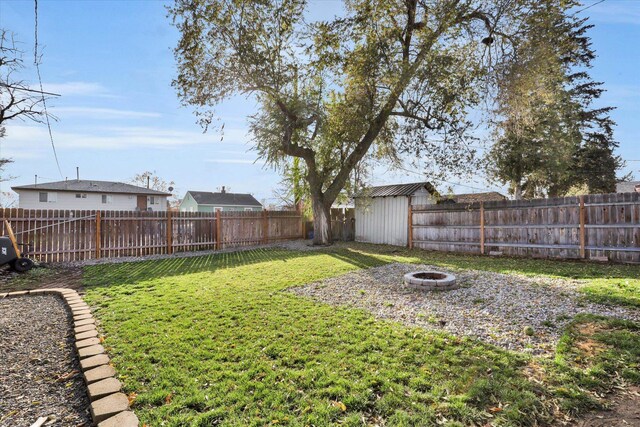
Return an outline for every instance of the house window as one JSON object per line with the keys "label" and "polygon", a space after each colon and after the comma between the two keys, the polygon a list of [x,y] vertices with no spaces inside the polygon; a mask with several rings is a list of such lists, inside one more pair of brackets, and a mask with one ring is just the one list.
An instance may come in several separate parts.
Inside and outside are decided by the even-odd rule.
{"label": "house window", "polygon": [[249,208],[245,207],[244,210],[245,211],[252,211],[253,209],[254,208]]}
{"label": "house window", "polygon": [[148,199],[150,205],[159,205],[160,203],[160,198],[158,197],[153,196],[149,196]]}
{"label": "house window", "polygon": [[87,194],[85,193],[77,193],[76,192],[75,197],[81,199],[85,199],[87,198]]}
{"label": "house window", "polygon": [[102,195],[102,204],[109,204],[113,202],[113,199],[111,195]]}
{"label": "house window", "polygon": [[50,203],[56,202],[57,200],[57,193],[47,192],[40,192],[39,195],[39,202],[45,203],[49,202]]}

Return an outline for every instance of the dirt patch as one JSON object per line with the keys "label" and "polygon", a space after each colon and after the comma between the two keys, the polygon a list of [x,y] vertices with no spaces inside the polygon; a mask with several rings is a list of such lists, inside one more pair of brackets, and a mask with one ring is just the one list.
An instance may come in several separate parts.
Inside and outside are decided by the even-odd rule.
{"label": "dirt patch", "polygon": [[612,405],[610,410],[593,412],[588,414],[571,425],[573,427],[640,427],[640,387],[631,387],[611,400]]}
{"label": "dirt patch", "polygon": [[581,323],[577,328],[576,327],[577,332],[583,335],[593,335],[600,332],[610,329],[599,323],[593,322]]}
{"label": "dirt patch", "polygon": [[523,371],[529,380],[534,382],[538,384],[543,384],[547,380],[547,376],[544,368],[540,364],[533,360],[531,360],[525,367]]}
{"label": "dirt patch", "polygon": [[596,341],[590,338],[583,338],[576,342],[575,346],[587,357],[591,358],[600,354],[609,347],[604,344]]}

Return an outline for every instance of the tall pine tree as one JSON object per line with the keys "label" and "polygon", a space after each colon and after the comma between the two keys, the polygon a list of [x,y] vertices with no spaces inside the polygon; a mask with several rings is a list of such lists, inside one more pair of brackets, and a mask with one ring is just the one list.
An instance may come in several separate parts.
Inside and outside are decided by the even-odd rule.
{"label": "tall pine tree", "polygon": [[618,145],[613,138],[613,128],[615,124],[609,115],[613,107],[598,108],[594,106],[603,92],[602,83],[592,81],[588,72],[595,57],[587,32],[591,28],[586,19],[578,19],[570,11],[579,3],[548,0],[534,5],[521,34],[522,38],[514,52],[517,59],[514,64],[500,73],[498,106],[496,112],[500,119],[496,124],[496,142],[489,153],[490,172],[498,180],[509,185],[516,198],[526,198],[565,195],[571,187],[586,186],[591,193],[614,192],[617,173],[624,163],[613,152]]}

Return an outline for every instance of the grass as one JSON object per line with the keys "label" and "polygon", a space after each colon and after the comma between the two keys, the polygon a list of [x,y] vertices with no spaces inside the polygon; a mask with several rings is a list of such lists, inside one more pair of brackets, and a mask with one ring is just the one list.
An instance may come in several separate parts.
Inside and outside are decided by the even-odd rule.
{"label": "grass", "polygon": [[[143,423],[150,425],[239,426],[289,425],[293,426],[360,425],[383,423],[390,426],[469,425],[491,422],[497,425],[530,425],[549,423],[554,401],[572,413],[598,405],[589,392],[605,389],[623,366],[637,367],[637,354],[630,355],[638,333],[633,324],[618,325],[616,330],[603,328],[596,339],[628,342],[624,349],[608,344],[610,353],[601,352],[592,376],[584,375],[573,329],[563,340],[562,358],[552,362],[534,361],[527,355],[504,351],[479,342],[377,320],[363,311],[324,305],[282,291],[289,287],[393,261],[425,262],[455,268],[472,268],[540,274],[548,264],[537,261],[526,262],[451,256],[357,245],[353,249],[337,248],[320,252],[297,253],[283,250],[256,250],[199,257],[91,267],[85,269],[86,300],[95,307],[106,337],[106,344],[128,393],[136,393],[134,408]],[[590,274],[568,264],[552,271],[554,275]],[[532,381],[531,364],[539,362],[544,381]],[[618,267],[615,274],[623,275],[626,267]],[[629,304],[626,291],[620,298]]]}

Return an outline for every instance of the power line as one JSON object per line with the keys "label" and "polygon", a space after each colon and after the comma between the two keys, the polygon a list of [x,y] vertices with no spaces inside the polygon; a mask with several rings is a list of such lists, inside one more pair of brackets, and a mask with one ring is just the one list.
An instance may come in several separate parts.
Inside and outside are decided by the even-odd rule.
{"label": "power line", "polygon": [[4,83],[0,83],[0,86],[19,91],[31,92],[35,93],[44,94],[52,96],[60,96],[62,95],[58,94],[50,92],[45,92],[38,90],[11,85],[9,85]]}
{"label": "power line", "polygon": [[44,93],[39,65],[38,56],[38,0],[34,0],[35,6],[34,13],[35,11],[35,27],[34,31],[35,35],[34,52],[34,64],[36,68],[44,111],[46,125],[47,125],[49,137],[53,151],[54,156],[59,173],[61,178],[64,179],[63,173],[62,173],[53,137],[47,108],[45,95]]}
{"label": "power line", "polygon": [[596,2],[575,12],[573,15],[575,15],[579,13],[589,9],[599,4],[604,2],[606,0],[600,0]]}
{"label": "power line", "polygon": [[[438,181],[453,185],[464,187],[480,191],[485,191],[488,189],[486,188],[480,188],[461,183],[451,182],[443,179],[432,177],[429,178],[429,179]],[[421,177],[425,174],[401,167],[395,167],[398,169],[421,176]]]}

